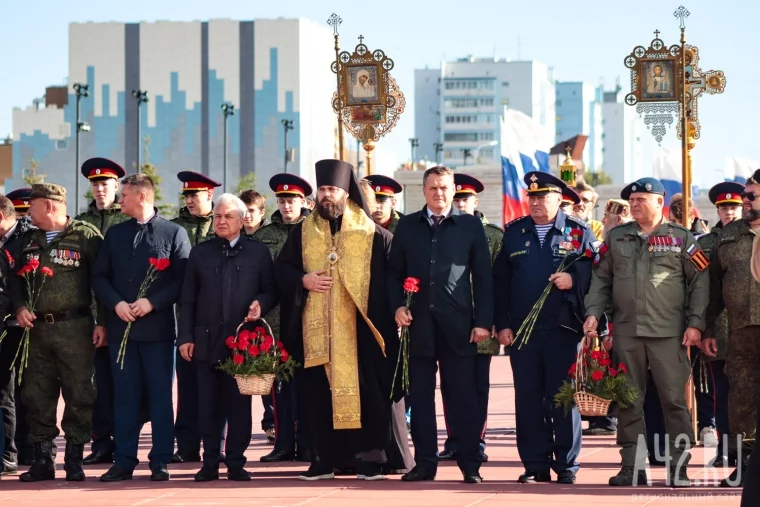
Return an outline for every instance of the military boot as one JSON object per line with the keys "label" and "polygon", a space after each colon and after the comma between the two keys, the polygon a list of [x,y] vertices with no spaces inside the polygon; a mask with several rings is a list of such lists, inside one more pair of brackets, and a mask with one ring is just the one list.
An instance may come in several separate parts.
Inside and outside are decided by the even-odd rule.
{"label": "military boot", "polygon": [[616,476],[611,477],[609,480],[609,485],[619,487],[642,486],[648,486],[648,479],[646,473],[643,469],[639,469],[637,473],[635,467],[631,466],[623,466]]}
{"label": "military boot", "polygon": [[55,467],[52,455],[52,441],[39,442],[34,444],[34,463],[28,471],[20,475],[19,478],[22,482],[36,482],[55,479]]}
{"label": "military boot", "polygon": [[742,453],[742,459],[738,461],[736,469],[726,478],[720,482],[720,487],[731,487],[742,488],[744,484],[744,480],[747,472],[749,457],[745,455],[748,453]]}
{"label": "military boot", "polygon": [[668,467],[668,472],[666,478],[666,485],[671,487],[678,488],[686,488],[691,487],[691,482],[687,474],[687,470],[685,466],[679,466],[674,470]]}
{"label": "military boot", "polygon": [[84,444],[76,444],[67,441],[65,451],[64,471],[66,471],[66,480],[71,481],[80,482],[85,480],[85,475],[82,467],[83,465],[83,460]]}

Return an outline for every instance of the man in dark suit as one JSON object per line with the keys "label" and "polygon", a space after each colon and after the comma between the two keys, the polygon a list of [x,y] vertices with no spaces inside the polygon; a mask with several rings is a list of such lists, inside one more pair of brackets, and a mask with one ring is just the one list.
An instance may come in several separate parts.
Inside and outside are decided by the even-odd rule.
{"label": "man in dark suit", "polygon": [[[173,308],[179,297],[190,247],[188,236],[182,227],[157,216],[154,205],[155,193],[153,181],[146,174],[131,174],[122,181],[121,209],[133,219],[110,227],[99,251],[93,271],[92,285],[97,297],[108,308],[107,325],[111,357],[115,363],[128,323],[132,323],[123,364],[113,364],[114,390],[114,465],[100,478],[104,483],[130,479],[137,464],[138,441],[141,427],[140,414],[141,396],[144,382],[147,386],[151,418],[153,446],[149,456],[152,481],[164,481],[170,479],[166,465],[172,461],[174,435],[172,392],[175,328]],[[158,274],[148,289],[145,298],[136,298],[150,266],[149,258],[169,259],[170,266]]]}
{"label": "man in dark suit", "polygon": [[[453,170],[438,165],[426,171],[423,178],[423,189],[427,205],[422,210],[401,218],[395,232],[391,250],[388,280],[389,298],[398,326],[410,326],[410,396],[412,408],[411,431],[415,449],[416,468],[401,478],[406,481],[434,480],[437,470],[437,435],[435,405],[436,372],[440,363],[441,377],[450,387],[450,415],[459,432],[459,451],[457,462],[467,483],[480,483],[479,436],[478,410],[475,381],[475,363],[478,343],[490,337],[493,317],[493,291],[489,250],[484,228],[477,217],[465,214],[452,207],[455,190]],[[407,276],[420,279],[420,291],[414,295],[411,308],[406,308],[403,286]]]}
{"label": "man in dark suit", "polygon": [[251,475],[243,468],[246,462],[245,452],[250,442],[252,429],[251,396],[242,395],[233,377],[217,369],[219,364],[229,358],[229,351],[225,344],[225,339],[236,334],[236,329],[241,322],[257,320],[275,306],[274,264],[266,245],[240,234],[247,211],[244,203],[232,194],[224,194],[217,199],[214,209],[214,227],[215,237],[194,247],[190,256],[183,286],[181,301],[182,308],[177,343],[183,360],[193,362],[197,376],[200,413],[199,426],[204,448],[203,467],[195,476],[196,482],[206,482],[218,479],[220,444],[219,436],[226,418],[229,424],[226,445],[227,479],[235,481],[249,481]]}

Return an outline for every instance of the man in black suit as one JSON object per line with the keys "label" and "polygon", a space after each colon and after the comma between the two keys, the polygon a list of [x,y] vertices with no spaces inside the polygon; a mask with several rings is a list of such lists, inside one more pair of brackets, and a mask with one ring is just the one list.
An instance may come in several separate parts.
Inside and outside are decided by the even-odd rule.
{"label": "man in black suit", "polygon": [[[149,456],[152,481],[164,481],[170,479],[166,464],[171,463],[174,445],[174,424],[172,394],[175,329],[174,306],[179,298],[190,248],[188,235],[181,226],[159,217],[154,206],[155,193],[153,181],[146,175],[138,173],[127,176],[123,181],[120,201],[122,212],[133,219],[111,226],[99,250],[93,270],[92,286],[98,299],[110,310],[107,317],[108,345],[112,360],[116,362],[120,346],[128,323],[132,323],[123,364],[113,364],[112,371],[114,382],[114,465],[100,478],[104,483],[131,479],[133,471],[138,464],[137,453],[141,427],[140,410],[143,385],[147,385],[151,419],[153,446]],[[170,267],[159,273],[148,289],[145,297],[137,299],[139,289],[148,272],[150,258],[169,259]]]}
{"label": "man in black suit", "polygon": [[226,453],[227,479],[235,481],[249,481],[251,475],[243,468],[246,462],[245,453],[250,443],[252,426],[251,396],[242,395],[233,377],[217,369],[218,365],[231,356],[224,339],[235,334],[240,322],[257,320],[275,306],[274,264],[268,249],[264,244],[240,234],[247,211],[245,204],[233,194],[224,194],[217,199],[214,208],[214,238],[193,247],[189,260],[183,287],[177,344],[183,360],[193,362],[198,382],[199,425],[204,451],[202,468],[195,476],[196,482],[206,482],[218,479],[220,444],[219,435],[226,419],[229,425],[226,441]]}
{"label": "man in black suit", "polygon": [[[437,434],[435,404],[436,371],[440,362],[441,377],[450,387],[452,423],[460,430],[458,464],[467,483],[480,483],[479,437],[478,410],[474,371],[478,343],[490,337],[493,317],[493,291],[489,250],[484,229],[478,217],[464,214],[452,206],[455,189],[452,169],[438,166],[427,170],[423,178],[423,189],[427,205],[422,210],[400,218],[392,244],[388,280],[389,298],[398,326],[410,326],[410,396],[412,408],[411,431],[415,449],[416,468],[401,478],[406,481],[434,480],[437,470]],[[405,306],[403,283],[408,276],[420,279],[420,291],[414,295],[411,308]]]}

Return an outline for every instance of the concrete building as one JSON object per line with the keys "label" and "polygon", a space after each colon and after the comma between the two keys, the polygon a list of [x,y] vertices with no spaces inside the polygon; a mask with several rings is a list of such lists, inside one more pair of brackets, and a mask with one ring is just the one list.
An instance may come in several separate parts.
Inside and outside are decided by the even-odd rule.
{"label": "concrete building", "polygon": [[[69,26],[69,68],[68,87],[62,94],[48,90],[46,107],[33,106],[13,111],[14,138],[13,179],[8,188],[20,187],[22,170],[33,157],[48,180],[73,189],[74,177],[82,177],[75,168],[75,138],[76,99],[72,87],[74,83],[89,84],[90,97],[81,100],[81,119],[91,126],[90,132],[80,134],[80,161],[96,155],[111,158],[134,172],[145,135],[150,137],[150,161],[157,166],[164,180],[164,196],[176,196],[181,189],[174,173],[183,170],[195,170],[222,182],[223,174],[224,117],[220,106],[224,103],[234,103],[236,113],[227,119],[228,145],[227,177],[229,190],[234,188],[239,176],[255,172],[259,186],[265,188],[270,175],[283,171],[284,131],[281,120],[293,120],[294,128],[288,135],[288,148],[295,148],[295,159],[287,169],[312,180],[314,161],[334,157],[335,117],[329,102],[336,82],[329,66],[334,58],[332,32],[322,24],[301,18],[251,21],[215,20],[200,22],[108,23],[76,23]],[[131,91],[140,89],[148,92],[149,101],[139,109]],[[138,143],[138,114],[141,139]],[[83,195],[88,186],[81,185]]]}
{"label": "concrete building", "polygon": [[501,152],[499,126],[504,106],[518,110],[530,116],[546,127],[554,138],[555,130],[555,93],[552,69],[540,62],[528,61],[509,61],[504,59],[467,57],[452,62],[442,62],[440,69],[423,69],[415,71],[415,137],[419,139],[418,159],[436,160],[435,143],[443,143],[443,148],[440,159],[443,164],[455,167],[465,165],[465,150],[468,150],[467,165],[498,162]]}
{"label": "concrete building", "polygon": [[591,84],[580,82],[557,82],[555,86],[556,92],[556,144],[580,134],[587,136],[588,138],[583,154],[583,163],[586,169],[593,171],[603,168],[603,131],[602,104],[600,95]]}
{"label": "concrete building", "polygon": [[635,108],[627,105],[623,101],[623,96],[619,84],[614,91],[603,92],[602,114],[603,118],[604,139],[603,146],[604,158],[603,171],[611,177],[614,184],[625,184],[643,176],[641,134],[641,128]]}

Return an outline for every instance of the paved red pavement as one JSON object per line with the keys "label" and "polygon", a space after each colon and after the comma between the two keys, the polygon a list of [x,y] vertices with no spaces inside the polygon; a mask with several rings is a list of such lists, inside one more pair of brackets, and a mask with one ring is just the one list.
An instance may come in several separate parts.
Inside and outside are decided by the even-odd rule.
{"label": "paved red pavement", "polygon": [[[248,453],[248,468],[255,478],[249,483],[232,483],[223,479],[212,483],[195,484],[192,479],[200,464],[171,465],[172,480],[166,483],[149,483],[146,458],[150,445],[150,427],[146,426],[140,448],[140,458],[143,462],[136,471],[134,480],[116,484],[101,484],[96,478],[107,469],[103,466],[87,468],[88,480],[84,483],[63,482],[62,459],[63,451],[59,453],[58,480],[39,484],[21,484],[15,476],[3,476],[0,482],[0,507],[18,507],[50,506],[65,507],[127,506],[192,506],[235,505],[259,507],[385,507],[460,507],[476,505],[482,507],[534,507],[589,504],[607,507],[687,507],[705,506],[722,507],[739,506],[740,490],[716,487],[727,471],[704,468],[706,450],[698,447],[693,453],[689,476],[701,485],[685,490],[674,490],[664,485],[664,469],[653,469],[651,487],[614,489],[607,486],[607,480],[619,468],[619,457],[612,437],[585,437],[581,460],[582,466],[576,485],[566,486],[556,484],[520,485],[515,482],[522,470],[515,446],[514,425],[514,400],[508,359],[501,356],[493,360],[488,442],[489,462],[480,469],[486,481],[479,485],[464,485],[457,467],[449,462],[441,463],[436,482],[409,484],[401,482],[397,476],[378,482],[359,481],[352,477],[314,483],[301,482],[295,478],[304,468],[303,464],[261,464],[257,459],[270,450],[261,432],[256,432]],[[261,416],[261,403],[253,402],[255,431]],[[445,433],[439,430],[441,447]],[[443,428],[443,420],[439,417],[439,428]],[[59,438],[59,449],[65,443]]]}

